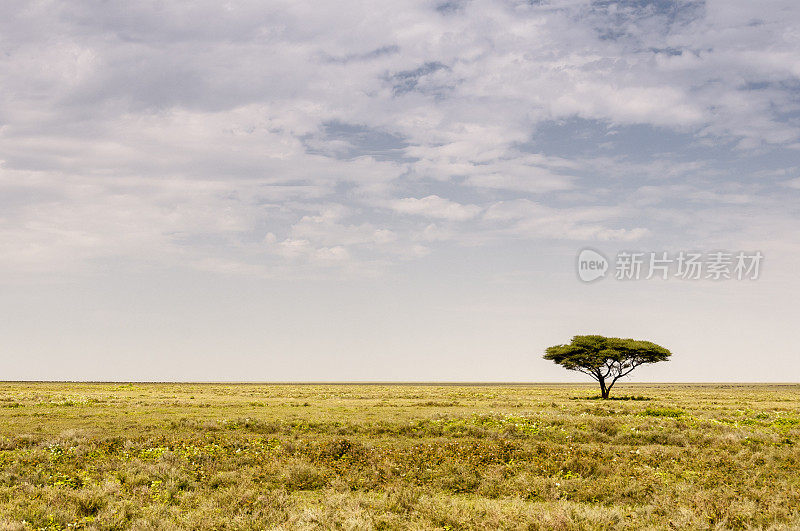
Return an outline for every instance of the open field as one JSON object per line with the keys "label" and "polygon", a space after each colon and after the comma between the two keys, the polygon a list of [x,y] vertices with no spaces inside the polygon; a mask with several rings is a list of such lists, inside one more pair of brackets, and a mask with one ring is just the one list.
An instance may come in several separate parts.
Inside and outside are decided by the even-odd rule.
{"label": "open field", "polygon": [[0,383],[0,529],[123,528],[148,529],[177,528],[507,529],[744,528],[800,529],[800,385],[621,385],[613,392],[645,400],[586,400],[598,392],[589,385],[297,385]]}

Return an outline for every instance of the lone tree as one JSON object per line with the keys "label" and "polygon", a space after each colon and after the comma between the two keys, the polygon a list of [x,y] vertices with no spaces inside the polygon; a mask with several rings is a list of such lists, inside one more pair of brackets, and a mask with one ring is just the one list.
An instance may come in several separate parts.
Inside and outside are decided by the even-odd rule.
{"label": "lone tree", "polygon": [[602,399],[607,399],[611,389],[618,379],[627,375],[640,365],[668,360],[672,353],[667,349],[648,341],[607,337],[596,335],[575,335],[570,344],[548,347],[543,357],[569,369],[587,374],[599,382]]}

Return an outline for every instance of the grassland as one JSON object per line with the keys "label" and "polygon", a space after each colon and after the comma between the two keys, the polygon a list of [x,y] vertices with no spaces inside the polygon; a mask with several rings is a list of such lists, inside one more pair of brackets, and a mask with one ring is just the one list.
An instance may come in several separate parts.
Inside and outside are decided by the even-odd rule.
{"label": "grassland", "polygon": [[596,392],[592,386],[568,385],[445,386],[435,385],[263,385],[0,383],[0,529],[318,528],[323,529],[624,529],[629,528],[730,529],[800,529],[800,385],[626,385],[614,391],[640,400],[589,400]]}

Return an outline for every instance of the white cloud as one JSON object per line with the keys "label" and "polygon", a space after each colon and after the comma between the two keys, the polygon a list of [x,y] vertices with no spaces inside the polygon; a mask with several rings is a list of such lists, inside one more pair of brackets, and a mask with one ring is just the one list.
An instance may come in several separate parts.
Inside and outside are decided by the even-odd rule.
{"label": "white cloud", "polygon": [[464,205],[435,195],[431,195],[421,198],[405,198],[397,200],[391,202],[390,207],[397,212],[431,218],[458,221],[464,221],[472,218],[480,212],[481,208],[476,205]]}
{"label": "white cloud", "polygon": [[[120,6],[93,2],[12,4],[0,8],[0,117],[0,244],[7,269],[85,268],[104,259],[121,258],[199,264],[203,267],[246,271],[262,259],[264,234],[276,234],[269,256],[322,262],[379,263],[424,255],[445,241],[513,241],[516,237],[627,239],[675,229],[681,208],[701,208],[711,218],[718,207],[752,204],[753,195],[776,194],[767,187],[719,189],[718,180],[754,178],[755,172],[729,175],[730,161],[793,149],[798,143],[799,9],[795,1],[781,0],[766,8],[741,0],[677,3],[666,10],[659,4],[536,3],[473,1],[450,13],[440,13],[427,1],[375,6],[366,11],[360,3],[244,2]],[[592,120],[622,129],[636,124],[688,138],[683,159],[662,151],[632,160],[609,135],[607,156],[583,155],[576,137],[533,139],[543,125]],[[787,176],[771,175],[762,178],[782,184]],[[387,208],[407,216],[385,217]],[[644,139],[645,151],[659,140]],[[413,250],[423,240],[431,246]]]}
{"label": "white cloud", "polygon": [[629,227],[615,228],[609,225],[625,214],[618,207],[592,207],[557,209],[527,200],[515,200],[495,203],[484,213],[484,219],[495,224],[497,232],[510,236],[526,238],[548,238],[572,240],[628,241],[639,239],[649,234],[649,230],[642,227]]}

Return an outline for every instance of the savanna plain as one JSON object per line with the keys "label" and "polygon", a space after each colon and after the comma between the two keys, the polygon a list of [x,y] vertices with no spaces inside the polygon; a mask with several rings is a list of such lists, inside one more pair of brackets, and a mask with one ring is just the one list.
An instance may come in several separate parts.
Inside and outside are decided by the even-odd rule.
{"label": "savanna plain", "polygon": [[0,529],[800,529],[800,385],[618,385],[614,390],[618,400],[598,400],[591,385],[347,385],[0,383]]}

